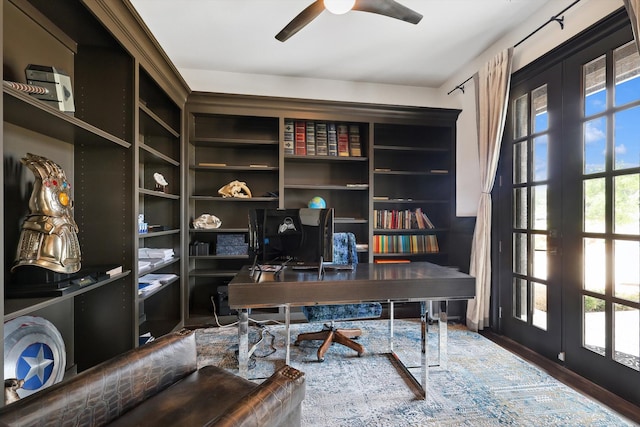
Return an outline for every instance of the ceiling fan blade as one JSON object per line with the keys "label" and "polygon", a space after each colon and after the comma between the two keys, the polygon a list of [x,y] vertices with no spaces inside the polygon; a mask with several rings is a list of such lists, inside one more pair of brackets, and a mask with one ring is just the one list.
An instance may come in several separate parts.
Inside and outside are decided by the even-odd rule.
{"label": "ceiling fan blade", "polygon": [[404,6],[393,0],[357,0],[352,10],[356,10],[378,14],[405,21],[414,24],[418,24],[423,17],[424,16]]}
{"label": "ceiling fan blade", "polygon": [[316,0],[299,14],[274,37],[279,41],[284,42],[303,28],[318,16],[325,9],[323,0]]}

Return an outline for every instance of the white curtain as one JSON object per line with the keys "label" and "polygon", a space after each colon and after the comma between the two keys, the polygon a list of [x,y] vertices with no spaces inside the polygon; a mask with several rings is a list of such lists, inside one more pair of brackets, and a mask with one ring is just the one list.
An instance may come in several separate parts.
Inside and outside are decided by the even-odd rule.
{"label": "white curtain", "polygon": [[640,25],[638,13],[640,8],[640,0],[623,0],[626,9],[630,19],[635,41],[639,51],[640,51],[640,40],[638,32]]}
{"label": "white curtain", "polygon": [[489,307],[491,292],[491,231],[492,209],[491,192],[494,184],[508,104],[513,48],[509,48],[497,55],[474,75],[476,96],[478,147],[481,184],[482,190],[478,205],[477,217],[472,244],[470,274],[476,277],[476,297],[468,303],[466,317],[467,326],[470,330],[478,331],[489,325]]}

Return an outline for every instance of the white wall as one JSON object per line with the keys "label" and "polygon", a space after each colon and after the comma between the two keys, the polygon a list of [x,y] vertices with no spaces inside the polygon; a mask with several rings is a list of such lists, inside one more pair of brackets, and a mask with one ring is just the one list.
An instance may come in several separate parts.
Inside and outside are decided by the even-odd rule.
{"label": "white wall", "polygon": [[[499,51],[515,44],[552,17],[571,4],[575,0],[556,0],[549,2],[515,31],[507,35],[469,63],[439,89],[432,88],[336,81],[302,78],[286,78],[262,75],[251,75],[192,69],[179,70],[193,91],[199,91],[328,100],[431,107],[456,108],[463,110],[457,124],[457,197],[456,212],[458,216],[475,216],[480,193],[476,130],[475,91],[472,81],[465,84],[465,91],[456,90],[450,95],[446,94],[473,74]],[[565,27],[562,31],[557,23],[551,23],[514,50],[514,71],[518,70],[624,5],[621,0],[582,0],[563,14]]]}

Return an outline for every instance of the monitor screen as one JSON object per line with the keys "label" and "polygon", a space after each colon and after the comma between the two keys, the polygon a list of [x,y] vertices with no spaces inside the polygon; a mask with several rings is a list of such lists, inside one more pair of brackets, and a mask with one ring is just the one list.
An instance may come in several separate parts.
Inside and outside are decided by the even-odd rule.
{"label": "monitor screen", "polygon": [[322,209],[301,208],[297,209],[257,209],[249,211],[249,241],[250,247],[258,263],[266,264],[277,263],[286,263],[290,265],[317,265],[321,262],[331,262],[333,258],[333,209]]}

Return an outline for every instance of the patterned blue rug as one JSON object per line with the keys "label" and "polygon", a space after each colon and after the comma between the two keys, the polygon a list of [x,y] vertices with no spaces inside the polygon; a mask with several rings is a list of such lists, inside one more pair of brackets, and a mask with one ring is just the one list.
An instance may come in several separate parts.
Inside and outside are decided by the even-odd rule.
{"label": "patterned blue rug", "polygon": [[[333,345],[328,351],[322,364],[316,361],[317,342],[306,342],[291,348],[291,365],[304,372],[307,380],[307,391],[303,406],[303,426],[351,427],[396,426],[630,426],[638,425],[624,419],[602,405],[564,385],[534,366],[483,337],[460,326],[449,325],[447,369],[430,368],[426,401],[417,399],[415,391],[383,352],[388,350],[388,320],[373,320],[361,322],[343,322],[340,326],[362,328],[363,336],[358,340],[368,350],[362,357],[340,345]],[[250,377],[265,378],[284,362],[284,328],[281,324],[262,327],[250,327],[249,342],[257,344],[250,366]],[[199,365],[216,364],[237,373],[237,328],[204,328],[196,331]],[[414,320],[396,320],[394,348],[407,366],[419,366],[420,355],[418,349],[420,334],[419,322]],[[292,343],[297,333],[320,330],[320,324],[294,324],[291,329]],[[436,355],[437,327],[431,326],[429,332],[430,355]]]}

